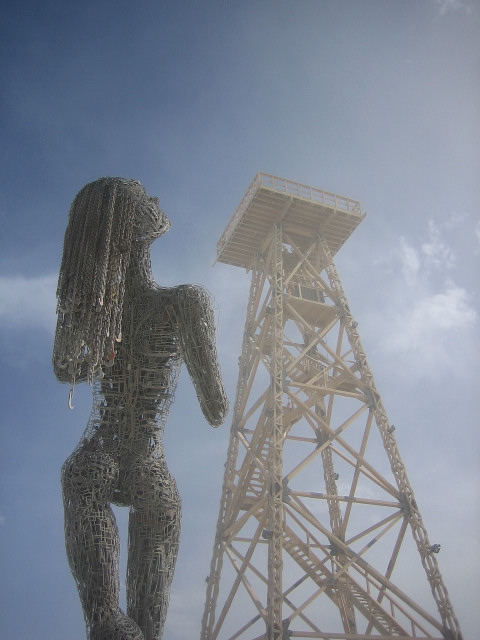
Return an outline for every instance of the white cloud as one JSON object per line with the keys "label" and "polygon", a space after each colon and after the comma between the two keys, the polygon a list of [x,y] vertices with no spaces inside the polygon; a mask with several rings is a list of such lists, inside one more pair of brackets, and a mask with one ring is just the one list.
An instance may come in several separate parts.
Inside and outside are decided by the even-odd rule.
{"label": "white cloud", "polygon": [[476,339],[474,328],[478,321],[478,314],[466,289],[456,283],[447,275],[457,265],[456,255],[442,233],[453,224],[458,224],[462,220],[458,217],[441,224],[429,220],[426,237],[420,237],[414,242],[402,236],[396,250],[390,253],[388,260],[383,259],[385,276],[389,278],[388,292],[385,298],[387,311],[384,316],[386,321],[379,326],[378,317],[370,319],[370,331],[374,337],[374,342],[383,354],[396,365],[401,361],[405,362],[414,378],[425,374],[441,375],[443,370],[457,373],[461,371],[463,361],[471,357],[473,343]]}
{"label": "white cloud", "polygon": [[465,212],[452,211],[450,218],[444,221],[441,226],[448,231],[454,229],[458,227],[469,218],[469,215]]}
{"label": "white cloud", "polygon": [[425,324],[427,329],[442,330],[461,329],[471,325],[476,321],[477,315],[475,310],[469,306],[468,297],[465,290],[452,285],[451,287],[446,289],[443,293],[439,293],[422,300],[420,300],[412,312],[412,318],[420,320]]}
{"label": "white cloud", "polygon": [[439,227],[433,220],[428,220],[428,230],[426,239],[420,242],[418,249],[408,238],[401,237],[399,247],[393,254],[400,262],[400,269],[407,285],[414,286],[429,279],[434,272],[440,273],[452,270],[456,265],[456,256],[442,234],[442,228],[447,230],[460,222],[460,218],[452,217]]}
{"label": "white cloud", "polygon": [[427,269],[435,268],[450,269],[455,266],[455,256],[450,248],[442,238],[440,230],[433,220],[429,220],[429,239],[421,245],[421,251],[425,259],[425,265]]}
{"label": "white cloud", "polygon": [[478,317],[476,311],[470,306],[467,291],[452,284],[443,291],[418,299],[412,307],[407,306],[397,316],[395,321],[390,324],[390,330],[381,341],[381,346],[386,353],[394,356],[409,354],[417,361],[429,367],[444,364],[448,361],[449,356],[446,339],[450,333],[472,327],[476,322]]}
{"label": "white cloud", "polygon": [[398,254],[400,258],[402,272],[407,282],[410,283],[415,280],[419,271],[421,265],[417,250],[408,243],[405,238],[400,238],[400,247],[398,251]]}
{"label": "white cloud", "polygon": [[463,9],[468,13],[472,12],[471,11],[471,7],[469,3],[462,0],[433,0],[439,9],[440,16],[445,16],[448,12]]}
{"label": "white cloud", "polygon": [[53,275],[46,275],[29,278],[22,276],[0,276],[0,325],[15,327],[34,327],[53,331],[55,324],[56,298],[56,287],[57,277]]}

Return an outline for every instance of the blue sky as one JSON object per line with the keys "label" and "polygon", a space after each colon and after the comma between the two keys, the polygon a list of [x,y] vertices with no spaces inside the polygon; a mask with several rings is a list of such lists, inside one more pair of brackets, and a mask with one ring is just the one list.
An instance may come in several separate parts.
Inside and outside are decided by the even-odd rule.
{"label": "blue sky", "polygon": [[[50,362],[55,315],[55,288],[68,210],[74,195],[85,183],[105,175],[138,178],[159,200],[173,222],[172,230],[152,247],[153,269],[158,283],[203,282],[214,294],[218,329],[218,348],[228,394],[233,403],[249,281],[244,271],[223,265],[211,269],[219,237],[255,174],[260,170],[360,200],[367,217],[337,256],[337,265],[390,419],[397,425],[398,443],[432,541],[443,545],[438,561],[466,638],[478,630],[480,491],[478,411],[479,354],[480,168],[480,6],[477,0],[349,0],[196,2],[101,0],[78,3],[27,0],[1,8],[0,301],[0,381],[2,445],[0,452],[0,637],[16,640],[84,639],[83,617],[64,553],[59,471],[86,425],[91,400],[89,388],[77,388],[73,413],[67,407],[67,389],[54,380]],[[203,419],[185,370],[167,428],[166,452],[183,497],[183,537],[165,636],[173,640],[198,636],[219,501],[229,425],[213,431]],[[124,531],[125,513],[118,516]]]}

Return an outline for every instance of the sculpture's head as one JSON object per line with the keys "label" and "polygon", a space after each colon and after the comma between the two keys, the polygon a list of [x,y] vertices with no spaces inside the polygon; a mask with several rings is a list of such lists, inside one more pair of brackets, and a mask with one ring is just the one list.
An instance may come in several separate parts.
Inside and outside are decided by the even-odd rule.
{"label": "sculpture's head", "polygon": [[150,278],[149,246],[154,239],[164,234],[170,227],[170,220],[159,207],[157,198],[148,196],[144,188],[138,181],[120,178],[101,178],[83,187],[73,201],[65,234],[63,254],[57,290],[58,305],[57,310],[58,317],[54,353],[54,366],[68,367],[70,374],[64,376],[66,380],[81,377],[81,372],[87,367],[87,379],[91,379],[107,361],[113,351],[115,339],[120,339],[122,313],[127,272],[131,265],[147,282]]}
{"label": "sculpture's head", "polygon": [[137,181],[118,178],[105,178],[100,180],[109,181],[115,185],[117,200],[126,199],[127,201],[132,197],[136,199],[133,209],[133,239],[138,242],[142,242],[149,243],[162,235],[170,229],[171,224],[166,214],[159,206],[159,201],[157,197],[147,195],[143,186]]}

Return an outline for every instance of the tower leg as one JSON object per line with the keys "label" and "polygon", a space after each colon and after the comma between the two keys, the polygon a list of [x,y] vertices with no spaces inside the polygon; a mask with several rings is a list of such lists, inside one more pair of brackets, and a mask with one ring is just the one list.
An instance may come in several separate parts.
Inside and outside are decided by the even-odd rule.
{"label": "tower leg", "polygon": [[271,393],[272,413],[270,427],[268,466],[268,499],[267,504],[268,514],[267,519],[270,536],[268,543],[268,582],[267,605],[267,640],[283,640],[282,619],[283,597],[282,583],[283,557],[282,549],[283,545],[283,404],[283,288],[282,227],[278,223],[274,229],[272,260],[275,266],[273,271],[272,286],[273,318],[271,365]]}
{"label": "tower leg", "polygon": [[444,626],[446,636],[461,640],[461,634],[459,624],[454,614],[447,590],[442,579],[436,558],[431,552],[432,546],[430,542],[408,478],[405,466],[401,458],[392,429],[378,391],[364,351],[339,277],[326,242],[323,238],[320,245],[331,288],[335,293],[336,302],[342,310],[346,329],[358,367],[361,377],[370,396],[375,415],[375,419],[382,438],[384,447],[390,462],[391,469],[396,481],[404,507],[404,511],[410,525],[422,564],[430,584],[431,590]]}

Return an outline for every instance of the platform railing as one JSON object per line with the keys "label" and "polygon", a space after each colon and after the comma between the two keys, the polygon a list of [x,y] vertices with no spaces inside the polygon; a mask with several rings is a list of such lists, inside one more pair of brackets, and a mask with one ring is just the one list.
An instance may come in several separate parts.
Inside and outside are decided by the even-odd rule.
{"label": "platform railing", "polygon": [[217,255],[220,255],[225,245],[259,188],[264,187],[275,192],[284,193],[310,201],[319,204],[356,215],[362,217],[361,207],[359,202],[351,199],[299,183],[262,172],[258,172],[253,180],[231,219],[217,244]]}
{"label": "platform railing", "polygon": [[279,177],[259,172],[255,178],[260,184],[275,191],[282,192],[331,207],[361,216],[361,208],[359,202],[339,195]]}

